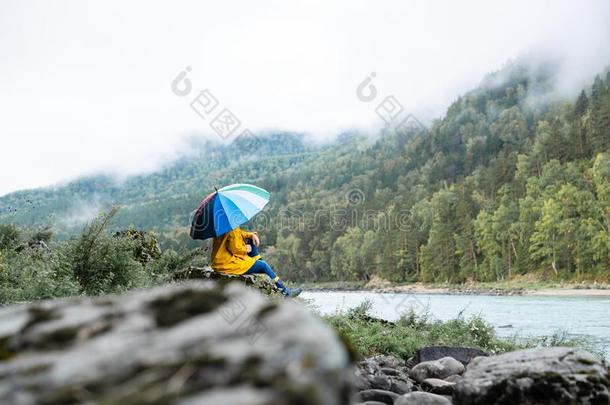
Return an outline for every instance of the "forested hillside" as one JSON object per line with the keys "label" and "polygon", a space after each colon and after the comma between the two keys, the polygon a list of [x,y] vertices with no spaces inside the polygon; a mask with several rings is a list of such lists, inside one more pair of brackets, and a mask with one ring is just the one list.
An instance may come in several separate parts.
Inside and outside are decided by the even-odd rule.
{"label": "forested hillside", "polygon": [[[406,134],[388,134],[369,148],[348,156],[332,155],[306,170],[288,176],[298,186],[286,196],[282,204],[294,212],[333,212],[328,207],[345,208],[337,211],[342,226],[333,226],[333,221],[319,221],[303,230],[285,231],[273,236],[279,263],[305,277],[343,279],[366,279],[372,274],[395,280],[452,281],[504,279],[527,273],[570,279],[609,279],[610,272],[610,75],[601,76],[574,101],[547,101],[552,87],[552,75],[543,69],[535,72],[518,66],[485,79],[481,87],[460,98],[451,106],[443,119],[410,143]],[[356,203],[347,201],[354,189],[364,193]]]}
{"label": "forested hillside", "polygon": [[272,192],[272,203],[251,225],[261,232],[267,258],[288,278],[295,280],[366,280],[374,274],[395,281],[433,281],[500,280],[528,274],[540,277],[575,280],[610,280],[610,72],[602,73],[573,100],[558,100],[553,95],[554,74],[551,69],[511,66],[486,78],[478,88],[456,99],[444,117],[425,131],[386,129],[374,139],[356,134],[346,134],[330,145],[306,145],[298,134],[278,134],[239,140],[228,146],[206,142],[193,143],[193,155],[154,174],[136,177],[119,184],[106,177],[84,179],[53,189],[19,192],[0,198],[0,221],[34,227],[54,226],[63,237],[82,225],[77,219],[91,208],[100,209],[117,203],[122,206],[114,228],[134,227],[155,230],[162,238],[164,247],[178,250],[200,244],[188,241],[189,215],[200,199],[217,185],[239,182],[256,183]]}

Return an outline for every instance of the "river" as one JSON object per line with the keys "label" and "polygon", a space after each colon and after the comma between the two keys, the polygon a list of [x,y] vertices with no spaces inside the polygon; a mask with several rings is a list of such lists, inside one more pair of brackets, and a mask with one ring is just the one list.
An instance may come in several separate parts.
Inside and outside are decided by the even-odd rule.
{"label": "river", "polygon": [[504,337],[533,338],[552,335],[556,333],[564,333],[571,337],[584,338],[599,348],[604,349],[608,359],[610,344],[610,297],[506,296],[390,293],[359,292],[305,292],[300,296],[311,301],[313,307],[323,314],[346,310],[355,306],[368,299],[372,304],[371,315],[393,321],[411,308],[418,313],[428,313],[432,319],[447,320],[456,318],[462,312],[465,316],[478,315],[494,326],[498,335]]}

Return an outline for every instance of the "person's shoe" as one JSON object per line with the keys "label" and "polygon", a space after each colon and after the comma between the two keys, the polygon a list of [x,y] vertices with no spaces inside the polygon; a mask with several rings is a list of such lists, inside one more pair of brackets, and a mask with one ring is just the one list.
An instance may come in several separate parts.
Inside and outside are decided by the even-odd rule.
{"label": "person's shoe", "polygon": [[299,296],[302,291],[302,289],[300,288],[295,288],[293,289],[287,289],[286,293],[285,291],[285,296],[289,298],[293,298]]}

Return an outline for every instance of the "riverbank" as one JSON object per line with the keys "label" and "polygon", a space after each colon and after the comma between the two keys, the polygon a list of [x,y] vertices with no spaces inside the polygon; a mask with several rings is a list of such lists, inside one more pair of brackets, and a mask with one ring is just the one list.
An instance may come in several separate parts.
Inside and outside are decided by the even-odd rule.
{"label": "riverbank", "polygon": [[364,303],[341,314],[328,315],[323,318],[341,335],[359,360],[354,371],[356,393],[354,402],[362,405],[371,403],[402,405],[428,404],[447,405],[481,405],[513,403],[542,403],[540,398],[545,398],[546,403],[605,403],[609,396],[608,367],[600,354],[594,354],[578,348],[587,344],[583,341],[564,339],[519,341],[499,338],[491,325],[479,317],[461,317],[447,321],[436,321],[412,312],[393,322],[372,317],[369,312],[372,308],[372,302]]}
{"label": "riverbank", "polygon": [[550,282],[514,281],[483,283],[449,284],[428,284],[419,282],[403,284],[395,284],[384,280],[374,279],[367,283],[363,282],[328,282],[303,284],[304,289],[311,291],[366,291],[386,293],[438,294],[481,295],[494,295],[511,296],[516,295],[539,296],[586,297],[610,297],[610,284],[602,283],[554,283]]}

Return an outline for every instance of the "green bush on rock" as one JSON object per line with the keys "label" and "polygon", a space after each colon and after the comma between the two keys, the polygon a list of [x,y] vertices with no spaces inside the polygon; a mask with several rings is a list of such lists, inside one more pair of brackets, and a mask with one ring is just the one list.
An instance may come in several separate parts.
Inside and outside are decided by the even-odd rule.
{"label": "green bush on rock", "polygon": [[370,317],[369,312],[371,306],[370,302],[366,301],[359,306],[349,311],[345,314],[329,315],[324,317],[344,338],[354,351],[363,356],[370,356],[376,354],[389,354],[405,359],[413,356],[418,348],[434,345],[465,346],[479,348],[489,353],[500,353],[521,347],[517,342],[510,340],[502,340],[496,336],[493,327],[477,316],[467,318],[461,317],[445,322],[429,319],[428,315],[419,315],[413,312],[405,314],[396,323]]}
{"label": "green bush on rock", "polygon": [[9,224],[0,224],[0,251],[13,248],[17,246],[19,242],[21,235],[20,231],[16,226]]}
{"label": "green bush on rock", "polygon": [[82,233],[70,246],[69,253],[72,272],[85,293],[90,294],[99,294],[118,291],[147,285],[149,278],[145,268],[138,260],[133,253],[137,250],[137,240],[129,236],[117,237],[112,237],[105,232],[107,226],[118,210],[114,208],[107,213],[99,217],[86,227]]}
{"label": "green bush on rock", "polygon": [[66,247],[62,246],[55,249],[42,250],[36,247],[32,248],[26,247],[17,252],[13,250],[0,251],[2,257],[0,265],[0,302],[5,303],[46,299],[64,296],[76,295],[80,293],[80,287],[72,276],[67,260]]}

